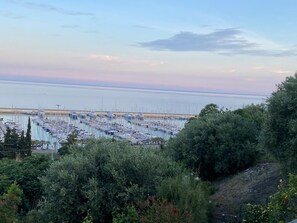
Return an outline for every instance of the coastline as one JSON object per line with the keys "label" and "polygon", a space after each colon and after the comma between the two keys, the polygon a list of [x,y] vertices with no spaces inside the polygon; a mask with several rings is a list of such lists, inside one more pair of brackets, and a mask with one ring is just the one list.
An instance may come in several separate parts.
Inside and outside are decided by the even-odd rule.
{"label": "coastline", "polygon": [[[191,114],[184,114],[164,113],[153,113],[141,112],[144,118],[159,118],[157,119],[164,118],[185,118],[187,119],[193,117],[195,116]],[[36,112],[40,109],[20,108],[0,108],[0,114],[25,114],[31,112]],[[89,112],[91,111],[84,110],[71,110],[51,109],[43,109],[41,110],[45,112],[45,114],[56,115],[67,115],[72,112],[79,112],[77,113],[84,112]],[[123,117],[126,113],[129,113],[135,115],[141,113],[139,112],[122,112],[114,111],[116,112],[110,111],[114,114],[119,117]],[[106,115],[108,111],[92,111],[93,112],[97,115]]]}

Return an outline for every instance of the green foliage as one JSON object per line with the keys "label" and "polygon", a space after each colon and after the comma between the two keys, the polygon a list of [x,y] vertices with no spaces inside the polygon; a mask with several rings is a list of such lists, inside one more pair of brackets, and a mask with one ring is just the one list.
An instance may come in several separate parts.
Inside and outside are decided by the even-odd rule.
{"label": "green foliage", "polygon": [[92,217],[88,214],[84,219],[82,223],[93,223],[93,221]]}
{"label": "green foliage", "polygon": [[6,159],[0,161],[0,190],[4,190],[7,184],[15,181],[21,188],[23,190],[24,196],[20,209],[21,213],[24,214],[28,211],[36,207],[42,195],[43,191],[41,183],[39,177],[45,174],[45,170],[49,167],[50,161],[48,158],[42,157],[34,158],[36,157],[29,157],[20,162],[13,160],[4,160]]}
{"label": "green foliage", "polygon": [[263,126],[267,113],[267,109],[265,104],[261,104],[257,105],[251,104],[252,105],[248,105],[241,109],[238,109],[232,112],[235,114],[237,114],[246,119],[252,121],[256,124],[257,124],[258,129],[261,130]]}
{"label": "green foliage", "polygon": [[256,146],[258,141],[259,130],[254,122],[241,117],[241,116],[228,112],[220,113],[210,114],[192,121],[188,123],[182,131],[174,138],[169,141],[165,150],[177,161],[184,163],[188,167],[198,172],[202,179],[213,180],[219,177],[235,173],[251,165],[257,156],[257,150]]}
{"label": "green foliage", "polygon": [[140,218],[138,213],[134,206],[130,206],[120,213],[114,215],[112,223],[140,223]]}
{"label": "green foliage", "polygon": [[31,136],[31,121],[29,116],[28,121],[26,134],[25,141],[24,139],[25,143],[22,151],[22,157],[29,156],[31,156],[32,141]]}
{"label": "green foliage", "polygon": [[77,139],[78,133],[74,131],[75,132],[73,132],[67,136],[67,140],[66,142],[62,144],[62,146],[58,151],[59,155],[65,155],[70,154],[71,147],[77,143]]}
{"label": "green foliage", "polygon": [[16,183],[14,182],[15,183],[11,184],[6,193],[3,194],[0,198],[0,217],[1,223],[15,223],[17,219],[16,218],[17,213],[18,205],[20,205],[22,197],[22,191]]}
{"label": "green foliage", "polygon": [[[167,223],[191,223],[192,221],[191,214],[187,211],[181,211],[179,208],[163,199],[159,200],[160,199],[151,198],[142,204],[143,211],[140,215],[140,222],[143,223],[154,223],[158,222]],[[198,221],[201,222],[203,221]]]}
{"label": "green foliage", "polygon": [[207,185],[197,178],[193,176],[181,175],[175,177],[164,180],[161,185],[159,189],[159,196],[167,200],[171,203],[177,206],[178,209],[183,213],[188,213],[187,218],[189,222],[198,222],[202,223],[204,222],[208,222],[210,214],[211,206],[209,202],[209,189]]}
{"label": "green foliage", "polygon": [[22,157],[20,158],[24,158],[26,153],[25,154],[26,143],[24,134],[24,130],[23,132],[22,130],[21,135],[19,139],[19,144],[17,153]]}
{"label": "green foliage", "polygon": [[132,147],[128,144],[123,142],[113,142],[109,140],[91,141],[84,146],[75,148],[70,155],[63,157],[61,161],[56,162],[52,164],[45,177],[42,178],[43,187],[46,188],[45,193],[45,199],[41,207],[40,212],[44,219],[44,222],[80,222],[89,214],[93,218],[94,222],[112,222],[112,213],[117,210],[122,210],[126,207],[139,201],[144,199],[150,195],[155,195],[157,191],[157,187],[165,178],[170,177],[182,172],[182,169],[168,158],[163,157],[155,151],[150,151],[146,149]]}
{"label": "green foliage", "polygon": [[4,158],[5,156],[5,150],[4,143],[0,142],[0,159]]}
{"label": "green foliage", "polygon": [[26,136],[24,135],[24,131],[22,131],[20,137],[18,134],[15,128],[13,129],[7,128],[6,132],[4,136],[4,142],[0,147],[0,158],[18,159],[20,158],[22,159],[27,156],[31,156],[31,148],[32,144],[31,137],[31,130],[30,117],[28,120],[28,125],[27,129]]}
{"label": "green foliage", "polygon": [[220,108],[215,104],[211,103],[212,104],[208,104],[200,111],[199,116],[199,117],[203,117],[210,114],[216,114],[222,112],[218,109]]}
{"label": "green foliage", "polygon": [[286,186],[282,180],[278,188],[278,192],[271,197],[267,205],[254,205],[250,204],[246,205],[243,215],[243,222],[250,223],[257,222],[270,223],[285,222],[289,222],[289,221],[297,218],[297,176],[295,175],[289,174],[289,182]]}
{"label": "green foliage", "polygon": [[3,156],[11,159],[15,159],[18,151],[18,145],[19,137],[17,133],[15,128],[11,130],[10,128],[7,128],[4,137],[4,149],[2,152]]}
{"label": "green foliage", "polygon": [[278,90],[272,94],[272,95],[268,100],[268,115],[264,130],[262,135],[263,145],[276,159],[282,163],[285,168],[291,172],[296,172],[297,154],[297,73],[293,76],[288,78],[282,83],[278,86]]}

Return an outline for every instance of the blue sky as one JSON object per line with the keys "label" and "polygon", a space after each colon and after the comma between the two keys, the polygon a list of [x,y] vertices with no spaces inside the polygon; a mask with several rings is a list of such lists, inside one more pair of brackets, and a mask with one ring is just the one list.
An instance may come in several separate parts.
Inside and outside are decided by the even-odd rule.
{"label": "blue sky", "polygon": [[279,1],[275,0],[246,0],[170,1],[166,0],[136,1],[128,0],[124,1],[60,0],[45,1],[37,0],[0,0],[0,25],[1,29],[0,42],[0,79],[11,80],[46,81],[53,82],[153,88],[177,90],[207,91],[264,94],[268,94],[275,90],[275,85],[296,72],[297,46],[297,32],[294,31],[297,26],[296,12],[297,2],[292,0]]}

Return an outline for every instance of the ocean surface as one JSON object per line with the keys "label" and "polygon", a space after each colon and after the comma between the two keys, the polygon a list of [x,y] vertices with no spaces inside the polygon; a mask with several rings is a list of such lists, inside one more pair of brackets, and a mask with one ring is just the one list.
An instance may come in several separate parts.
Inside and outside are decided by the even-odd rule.
{"label": "ocean surface", "polygon": [[206,93],[187,92],[175,91],[151,90],[120,88],[85,86],[36,83],[21,82],[0,81],[0,108],[18,108],[41,109],[56,109],[98,111],[111,111],[161,113],[192,114],[198,114],[203,107],[210,103],[214,103],[223,108],[234,109],[241,108],[246,105],[251,104],[258,104],[264,102],[267,97],[263,96],[230,94]]}

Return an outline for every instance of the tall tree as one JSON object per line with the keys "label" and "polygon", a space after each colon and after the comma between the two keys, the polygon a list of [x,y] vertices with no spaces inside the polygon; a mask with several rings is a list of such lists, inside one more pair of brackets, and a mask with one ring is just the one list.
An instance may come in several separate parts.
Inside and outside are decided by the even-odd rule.
{"label": "tall tree", "polygon": [[0,142],[0,159],[4,158],[5,156],[5,152],[3,151],[5,151],[4,144],[4,143]]}
{"label": "tall tree", "polygon": [[[18,136],[15,129],[12,130],[8,127],[7,126],[6,132],[4,136],[4,150],[2,152],[3,156],[12,159],[16,158],[15,157],[17,145],[18,144],[17,140]],[[15,139],[16,141],[14,141]]]}
{"label": "tall tree", "polygon": [[23,132],[22,130],[21,135],[19,140],[18,153],[22,159],[23,157],[24,159],[26,152],[26,147],[27,149],[26,142],[24,134],[24,130]]}
{"label": "tall tree", "polygon": [[27,156],[31,156],[32,138],[31,140],[31,121],[29,116],[28,120],[27,129],[25,140],[26,143],[25,154],[23,155]]}
{"label": "tall tree", "polygon": [[18,144],[19,138],[18,134],[15,128],[14,127],[11,131],[6,143],[5,142],[6,147],[6,151],[5,151],[7,155],[6,155],[8,158],[15,159],[16,157],[17,152],[18,148]]}

